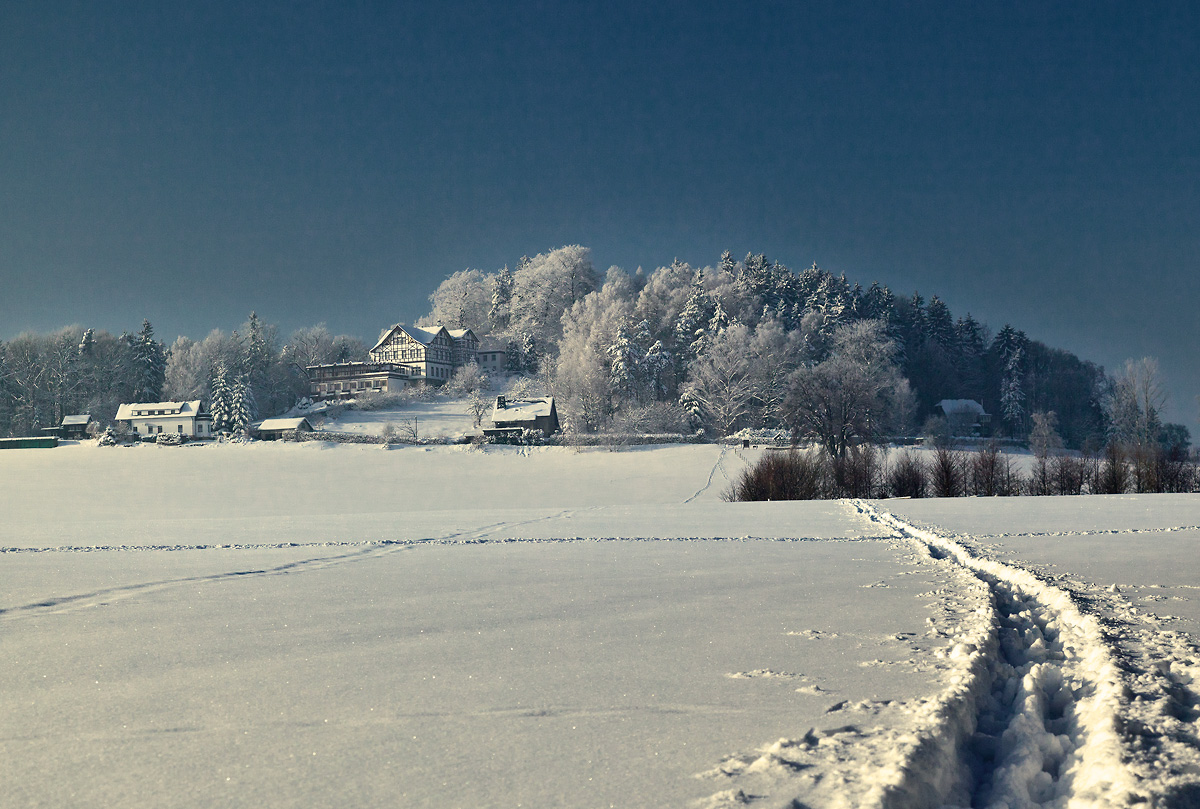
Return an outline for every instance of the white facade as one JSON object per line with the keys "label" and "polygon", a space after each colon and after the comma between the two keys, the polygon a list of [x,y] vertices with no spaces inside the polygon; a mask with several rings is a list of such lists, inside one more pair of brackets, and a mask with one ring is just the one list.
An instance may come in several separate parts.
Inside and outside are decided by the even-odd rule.
{"label": "white facade", "polygon": [[120,405],[116,417],[118,422],[127,422],[135,433],[141,436],[151,436],[159,434],[170,433],[196,438],[208,438],[212,436],[212,417],[202,409],[200,400],[185,402],[130,403]]}

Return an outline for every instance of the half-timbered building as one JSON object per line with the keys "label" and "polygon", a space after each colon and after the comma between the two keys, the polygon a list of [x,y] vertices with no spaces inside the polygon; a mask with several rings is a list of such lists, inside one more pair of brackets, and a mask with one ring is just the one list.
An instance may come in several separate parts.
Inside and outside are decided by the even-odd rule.
{"label": "half-timbered building", "polygon": [[447,330],[444,326],[420,327],[397,324],[384,330],[376,344],[369,351],[370,362],[353,362],[307,366],[310,383],[310,397],[316,400],[354,397],[368,393],[396,392],[406,385],[416,383],[442,384],[449,380],[457,368],[475,361],[479,341],[470,329]]}

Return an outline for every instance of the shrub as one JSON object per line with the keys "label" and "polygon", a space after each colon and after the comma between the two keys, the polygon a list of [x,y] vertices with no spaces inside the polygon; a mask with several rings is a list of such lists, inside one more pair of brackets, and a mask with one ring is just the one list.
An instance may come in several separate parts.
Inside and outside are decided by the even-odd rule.
{"label": "shrub", "polygon": [[1079,495],[1083,493],[1088,481],[1093,475],[1092,468],[1095,464],[1091,458],[1062,454],[1053,457],[1050,463],[1050,477],[1054,494],[1063,495]]}
{"label": "shrub", "polygon": [[754,466],[744,471],[723,498],[729,501],[809,500],[822,498],[825,491],[826,467],[821,454],[792,449],[785,452],[771,451],[765,453]]}
{"label": "shrub", "polygon": [[1011,496],[1019,493],[1020,485],[1019,477],[1014,473],[1010,458],[1002,453],[995,441],[991,441],[981,450],[972,454],[968,462],[969,492],[976,496]]}
{"label": "shrub", "polygon": [[899,454],[888,470],[886,475],[887,491],[894,497],[901,497],[920,498],[925,496],[927,487],[927,475],[925,465],[917,455],[907,450]]}
{"label": "shrub", "polygon": [[1120,445],[1112,441],[1106,448],[1104,459],[1099,465],[1094,479],[1090,488],[1093,493],[1104,494],[1123,494],[1128,490],[1130,477],[1124,451]]}
{"label": "shrub", "polygon": [[938,447],[935,451],[929,470],[930,483],[935,497],[955,497],[962,496],[965,492],[964,459],[961,454],[946,447]]}
{"label": "shrub", "polygon": [[879,451],[872,444],[863,444],[849,447],[844,457],[832,459],[830,463],[833,487],[837,497],[866,498],[874,497],[882,487],[882,474]]}
{"label": "shrub", "polygon": [[162,446],[178,446],[184,443],[185,439],[183,435],[176,433],[160,433],[156,435],[155,444]]}

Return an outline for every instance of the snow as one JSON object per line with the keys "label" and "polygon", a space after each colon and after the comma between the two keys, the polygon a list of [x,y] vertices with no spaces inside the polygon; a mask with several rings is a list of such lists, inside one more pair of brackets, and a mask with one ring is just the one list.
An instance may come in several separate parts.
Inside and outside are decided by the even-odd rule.
{"label": "snow", "polygon": [[376,411],[367,411],[352,409],[342,410],[336,417],[326,418],[320,426],[314,423],[318,431],[351,433],[365,435],[379,435],[387,423],[399,428],[412,426],[415,419],[419,438],[458,438],[469,435],[477,435],[481,432],[473,424],[473,418],[468,411],[466,402],[453,400],[436,400],[427,402],[413,401],[399,408]]}
{"label": "snow", "polygon": [[85,442],[46,452],[9,452],[0,457],[0,608],[6,663],[0,671],[0,806],[699,806],[1185,806],[1197,793],[1197,588],[1200,499],[1196,495],[726,504],[720,494],[757,453],[705,444],[624,449],[413,447],[284,442],[100,448]]}

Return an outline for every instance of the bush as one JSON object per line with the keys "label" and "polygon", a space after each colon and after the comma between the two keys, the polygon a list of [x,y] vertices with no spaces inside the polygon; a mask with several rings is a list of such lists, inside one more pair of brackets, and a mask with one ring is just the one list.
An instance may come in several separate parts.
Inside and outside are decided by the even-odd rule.
{"label": "bush", "polygon": [[891,465],[886,474],[887,489],[893,497],[901,497],[920,498],[925,496],[927,488],[927,475],[925,465],[917,455],[904,450]]}
{"label": "bush", "polygon": [[177,433],[160,433],[156,435],[155,444],[162,446],[177,446],[182,445],[185,441],[185,437]]}
{"label": "bush", "polygon": [[825,493],[826,466],[821,454],[792,449],[785,452],[770,451],[764,454],[754,466],[744,471],[741,476],[724,495],[724,499],[731,501],[811,500],[823,497]]}
{"label": "bush", "polygon": [[1098,467],[1097,472],[1090,488],[1093,493],[1102,494],[1123,494],[1128,490],[1130,477],[1124,451],[1118,443],[1112,442],[1106,447],[1104,458]]}
{"label": "bush", "polygon": [[995,496],[1012,496],[1020,493],[1020,478],[1014,471],[1009,457],[1001,453],[995,441],[991,441],[982,449],[972,454],[967,465],[970,493],[976,496],[990,497]]}
{"label": "bush", "polygon": [[834,492],[836,497],[870,498],[876,496],[882,487],[883,476],[881,467],[879,451],[870,443],[848,447],[845,457],[831,459],[830,465]]}
{"label": "bush", "polygon": [[935,497],[955,497],[962,496],[965,492],[964,459],[961,454],[943,446],[937,448],[929,468],[929,474],[932,491]]}
{"label": "bush", "polygon": [[1062,454],[1054,456],[1050,463],[1050,476],[1053,488],[1053,493],[1059,495],[1078,495],[1083,494],[1088,481],[1093,475],[1094,461],[1089,458]]}

